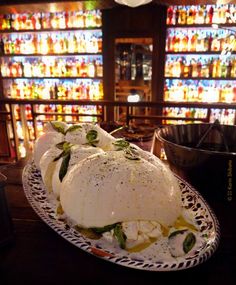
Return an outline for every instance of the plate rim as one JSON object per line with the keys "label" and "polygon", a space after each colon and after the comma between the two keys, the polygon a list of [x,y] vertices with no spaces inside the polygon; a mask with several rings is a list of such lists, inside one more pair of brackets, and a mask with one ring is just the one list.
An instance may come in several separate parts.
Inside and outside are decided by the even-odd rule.
{"label": "plate rim", "polygon": [[[143,268],[140,263],[145,263],[145,261],[141,261],[133,259],[134,263],[132,264],[126,264],[122,263],[129,259],[132,261],[131,257],[123,256],[124,257],[115,256],[104,249],[97,247],[89,246],[89,239],[77,232],[78,236],[88,242],[88,244],[86,244],[81,241],[78,243],[74,242],[76,237],[69,233],[61,230],[58,225],[59,219],[54,222],[54,218],[48,216],[45,210],[38,205],[39,202],[32,196],[31,191],[28,190],[28,178],[26,174],[34,167],[40,176],[40,182],[43,186],[43,184],[40,171],[36,168],[32,159],[27,162],[24,168],[22,174],[22,182],[24,193],[29,203],[32,208],[42,221],[58,234],[66,240],[78,248],[94,256],[107,261],[129,268],[140,270],[156,272],[164,272],[177,271],[189,269],[198,265],[204,262],[210,258],[215,252],[219,246],[221,234],[220,233],[220,225],[217,217],[212,209],[208,203],[196,189],[182,178],[174,173],[178,180],[188,187],[188,189],[197,196],[198,200],[202,202],[207,209],[210,215],[214,225],[215,232],[215,236],[214,241],[210,247],[206,251],[192,259],[189,265],[178,267],[171,268],[167,265],[166,269],[165,266],[161,267],[161,263],[156,262],[155,264],[151,262],[152,267],[149,267],[147,261]],[[47,195],[45,188],[43,188],[44,194]],[[47,198],[46,197],[46,201],[49,202]],[[64,222],[65,226],[68,224]],[[114,260],[117,258],[119,260]],[[103,253],[104,255],[100,254]]]}

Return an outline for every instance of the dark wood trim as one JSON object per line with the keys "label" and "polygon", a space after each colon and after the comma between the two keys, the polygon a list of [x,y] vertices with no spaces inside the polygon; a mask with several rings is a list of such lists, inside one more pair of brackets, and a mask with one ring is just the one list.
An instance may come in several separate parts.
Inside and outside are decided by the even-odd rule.
{"label": "dark wood trim", "polygon": [[154,32],[153,56],[153,68],[152,83],[153,101],[163,101],[164,80],[165,58],[165,52],[166,30],[166,24],[165,26],[166,18],[166,7],[162,6],[158,9],[157,13],[157,17],[154,22],[155,27]]}
{"label": "dark wood trim", "polygon": [[[168,30],[170,28],[184,28],[182,29],[191,28],[200,28],[198,29],[203,28],[208,28],[212,29],[212,24],[197,24],[185,25],[187,24],[183,25],[178,24],[174,25],[167,25]],[[224,27],[225,28],[230,27],[228,28],[232,27],[235,27],[235,23],[217,23],[220,27]]]}
{"label": "dark wood trim", "polygon": [[227,80],[225,81],[235,81],[236,79],[236,78],[230,77],[225,78],[221,77],[165,77],[165,79],[173,80],[177,80],[181,81],[186,80],[205,80],[209,81],[210,80],[223,81]]}
{"label": "dark wood trim", "polygon": [[[178,51],[174,52],[168,51],[164,54],[169,55],[174,55],[178,56],[185,55],[200,55],[198,56],[205,55],[221,55],[221,51]],[[233,51],[231,54],[234,55],[236,54],[236,52]]]}
{"label": "dark wood trim", "polygon": [[11,157],[10,142],[9,136],[7,128],[7,121],[1,118],[2,117],[1,114],[2,114],[0,111],[0,134],[1,132],[0,139],[0,158],[9,158]]}
{"label": "dark wood trim", "polygon": [[[103,39],[102,37],[103,45],[103,82],[104,96],[104,100],[114,100],[114,95],[115,73],[115,42],[113,28],[111,16],[111,10],[104,10],[102,13]],[[114,119],[114,111],[113,109],[108,107],[106,110],[107,114],[108,121],[113,121]]]}
{"label": "dark wood trim", "polygon": [[27,104],[40,105],[47,105],[51,104],[62,105],[83,105],[106,106],[112,106],[147,107],[154,108],[175,107],[198,108],[205,109],[203,108],[210,109],[236,109],[236,102],[230,103],[231,104],[225,103],[214,103],[190,102],[175,102],[151,101],[153,102],[147,101],[143,101],[134,103],[130,103],[125,101],[120,101],[100,100],[96,101],[86,100],[60,100],[52,99],[48,100],[38,99],[37,100],[31,99],[16,99],[4,98],[0,100],[0,105],[5,104],[11,104],[9,105],[16,104],[23,105]]}

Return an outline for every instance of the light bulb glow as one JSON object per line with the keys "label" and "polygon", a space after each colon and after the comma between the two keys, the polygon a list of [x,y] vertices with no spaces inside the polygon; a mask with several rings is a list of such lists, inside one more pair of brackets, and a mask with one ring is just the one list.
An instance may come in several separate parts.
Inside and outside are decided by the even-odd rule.
{"label": "light bulb glow", "polygon": [[142,5],[144,5],[152,1],[153,0],[116,0],[114,1],[120,4],[125,5],[126,5],[130,7],[134,7],[132,8]]}
{"label": "light bulb glow", "polygon": [[131,103],[139,102],[140,100],[140,96],[137,94],[135,94],[131,95],[133,94],[129,95],[128,94],[127,101]]}

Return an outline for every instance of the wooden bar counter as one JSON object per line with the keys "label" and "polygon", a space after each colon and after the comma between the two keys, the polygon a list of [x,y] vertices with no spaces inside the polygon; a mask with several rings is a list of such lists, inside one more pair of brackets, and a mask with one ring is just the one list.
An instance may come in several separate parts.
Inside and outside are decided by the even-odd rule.
{"label": "wooden bar counter", "polygon": [[71,244],[60,236],[41,220],[33,210],[25,197],[22,185],[22,172],[25,161],[21,161],[14,165],[1,166],[0,171],[8,178],[5,190],[14,227],[14,239],[6,246],[0,248],[0,285],[15,284],[30,284],[34,285],[51,284],[104,284],[115,284],[119,285],[124,284],[189,284],[213,284],[211,285],[224,284],[229,285],[236,284],[236,232],[235,205],[214,205],[215,210],[221,225],[221,238],[219,247],[212,257],[204,263],[190,269],[180,271],[168,272],[155,272],[143,271],[128,268],[108,262],[87,253]]}

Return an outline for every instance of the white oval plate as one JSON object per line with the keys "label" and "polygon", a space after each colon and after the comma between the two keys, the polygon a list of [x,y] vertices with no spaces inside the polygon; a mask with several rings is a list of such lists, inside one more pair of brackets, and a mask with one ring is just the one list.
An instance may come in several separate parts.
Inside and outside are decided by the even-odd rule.
{"label": "white oval plate", "polygon": [[27,198],[32,207],[42,220],[60,235],[67,240],[79,248],[87,252],[111,262],[124,266],[143,270],[156,271],[170,271],[181,270],[195,266],[205,261],[214,253],[218,246],[220,235],[219,224],[215,215],[201,195],[187,183],[177,176],[182,192],[182,196],[183,206],[191,215],[198,226],[200,234],[201,240],[189,253],[182,257],[175,258],[162,251],[163,247],[167,249],[167,238],[160,239],[145,249],[137,253],[130,253],[114,245],[103,239],[93,240],[86,237],[81,234],[64,220],[59,218],[56,213],[56,209],[57,205],[49,200],[42,181],[40,172],[36,168],[33,162],[29,162],[24,169],[22,178],[24,191]]}

